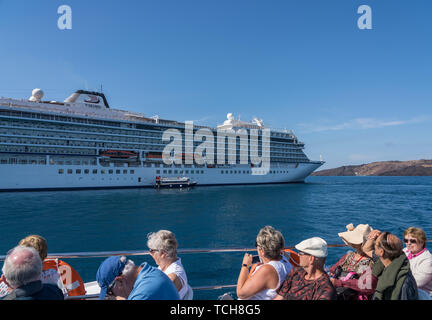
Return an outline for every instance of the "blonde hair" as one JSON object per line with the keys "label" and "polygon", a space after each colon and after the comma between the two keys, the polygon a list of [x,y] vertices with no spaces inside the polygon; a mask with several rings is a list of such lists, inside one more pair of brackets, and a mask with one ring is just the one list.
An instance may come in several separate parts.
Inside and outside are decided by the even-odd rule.
{"label": "blonde hair", "polygon": [[258,246],[263,249],[266,257],[270,259],[275,259],[280,256],[285,244],[283,235],[280,231],[276,230],[271,226],[266,226],[260,230],[257,236],[256,241]]}
{"label": "blonde hair", "polygon": [[31,247],[37,250],[42,261],[47,257],[48,252],[48,248],[46,239],[41,236],[37,235],[29,235],[23,239],[19,242],[19,246],[22,246]]}
{"label": "blonde hair", "polygon": [[415,238],[421,242],[423,242],[423,247],[426,247],[427,237],[426,238],[426,233],[420,228],[412,227],[408,227],[404,232],[404,238],[406,235],[410,235]]}

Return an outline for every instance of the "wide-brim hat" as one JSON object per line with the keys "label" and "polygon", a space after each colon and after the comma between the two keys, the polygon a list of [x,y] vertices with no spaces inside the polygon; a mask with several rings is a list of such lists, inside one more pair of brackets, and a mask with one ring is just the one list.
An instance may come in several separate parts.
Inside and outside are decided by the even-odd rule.
{"label": "wide-brim hat", "polygon": [[317,237],[313,237],[305,240],[296,245],[295,248],[300,251],[304,252],[308,254],[316,257],[321,258],[327,257],[327,245],[326,241],[321,238]]}
{"label": "wide-brim hat", "polygon": [[352,244],[357,245],[363,244],[366,240],[369,233],[374,229],[367,224],[361,224],[357,225],[354,229],[354,225],[352,223],[346,226],[347,231],[339,233],[338,232],[338,236],[348,245]]}

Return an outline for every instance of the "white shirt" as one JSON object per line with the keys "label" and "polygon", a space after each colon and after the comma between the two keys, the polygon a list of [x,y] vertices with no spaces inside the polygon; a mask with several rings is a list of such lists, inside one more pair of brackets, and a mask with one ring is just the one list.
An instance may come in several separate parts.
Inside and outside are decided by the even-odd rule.
{"label": "white shirt", "polygon": [[[424,290],[430,295],[432,295],[432,255],[427,249],[417,256],[415,256],[409,260],[410,264],[410,268],[413,275],[416,281],[418,288]],[[404,252],[408,257],[410,253],[407,248],[404,248]]]}
{"label": "white shirt", "polygon": [[271,265],[276,271],[278,275],[279,280],[278,281],[278,285],[273,289],[266,289],[261,291],[257,293],[253,296],[245,300],[273,300],[277,294],[276,290],[277,291],[280,287],[282,283],[286,278],[290,271],[291,271],[292,267],[288,260],[285,256],[282,256],[281,260],[277,261],[271,261],[265,264],[257,266],[252,275],[261,267],[264,265]]}
{"label": "white shirt", "polygon": [[[188,283],[186,273],[179,257],[178,259],[166,268],[164,272],[167,275],[174,273],[179,279],[182,285],[182,287],[179,292],[180,299],[183,300],[188,292],[189,288],[188,287]],[[160,266],[159,269],[161,270]]]}

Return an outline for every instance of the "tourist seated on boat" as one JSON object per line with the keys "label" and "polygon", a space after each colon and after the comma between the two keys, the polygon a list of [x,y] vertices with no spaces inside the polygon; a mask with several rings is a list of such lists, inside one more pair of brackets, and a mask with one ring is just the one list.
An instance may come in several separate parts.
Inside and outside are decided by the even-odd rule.
{"label": "tourist seated on boat", "polygon": [[419,290],[423,290],[430,297],[432,294],[432,255],[426,247],[427,238],[425,232],[421,228],[409,227],[404,231],[404,242],[407,246],[403,250],[410,263],[410,269],[416,281],[417,286]]}
{"label": "tourist seated on boat", "polygon": [[101,289],[99,299],[116,300],[179,300],[178,292],[172,281],[160,270],[151,266],[145,262],[138,267],[132,260],[128,259],[124,256],[115,256],[107,258],[103,261],[98,270],[96,275],[96,279]]}
{"label": "tourist seated on boat", "polygon": [[299,263],[300,267],[294,267],[288,275],[277,292],[274,300],[336,300],[336,291],[330,280],[329,276],[324,269],[325,262],[327,255],[327,243],[322,239],[318,237],[315,237],[305,240],[296,245],[300,259]]}
{"label": "tourist seated on boat", "polygon": [[54,284],[50,284],[42,283],[41,279],[42,273],[42,261],[37,251],[33,247],[17,246],[7,254],[2,270],[4,280],[12,290],[7,295],[2,298],[2,300],[63,300],[64,298],[62,291]]}
{"label": "tourist seated on boat", "polygon": [[[47,257],[48,248],[46,239],[39,235],[30,235],[21,240],[18,245],[22,246],[31,247],[35,249],[38,252],[43,264],[43,269],[41,279],[43,283],[51,283],[57,285],[62,291],[65,297],[70,296],[81,296],[86,294],[84,283],[77,271],[67,263],[59,259],[52,259]],[[0,281],[0,297],[5,295],[8,290],[7,285],[3,282]]]}
{"label": "tourist seated on boat", "polygon": [[237,295],[239,299],[250,300],[272,300],[276,295],[276,290],[280,287],[282,282],[288,274],[292,267],[287,258],[281,254],[285,244],[283,234],[270,226],[266,226],[260,230],[256,238],[255,246],[256,246],[260,262],[254,270],[249,271],[252,265],[253,255],[246,253],[244,256],[240,272],[237,283]]}
{"label": "tourist seated on boat", "polygon": [[193,293],[192,288],[188,285],[188,281],[186,273],[180,259],[177,255],[178,244],[174,233],[167,230],[160,230],[157,232],[148,234],[148,238],[147,245],[150,251],[152,257],[158,266],[158,268],[162,271],[171,279],[178,291],[181,300],[193,300]]}
{"label": "tourist seated on boat", "polygon": [[370,232],[367,242],[363,246],[363,251],[375,260],[372,269],[372,273],[365,283],[376,290],[372,298],[374,300],[418,300],[418,291],[415,279],[410,269],[410,263],[406,255],[404,254],[402,241],[395,235],[388,232],[382,232],[378,230],[374,230]]}
{"label": "tourist seated on boat", "polygon": [[65,296],[81,296],[86,294],[85,285],[81,277],[75,269],[67,263],[59,259],[47,258],[48,248],[46,239],[39,235],[31,235],[26,237],[19,242],[19,245],[31,247],[37,250],[43,262],[42,283],[53,283],[58,285],[63,292]]}
{"label": "tourist seated on boat", "polygon": [[336,289],[338,298],[340,300],[370,300],[374,292],[373,288],[363,285],[362,284],[368,274],[371,274],[373,264],[373,260],[362,250],[363,245],[367,240],[367,238],[372,229],[368,224],[359,224],[355,229],[353,224],[346,225],[347,231],[338,233],[339,237],[350,247],[356,251],[349,251],[334,265],[330,269],[331,280]]}

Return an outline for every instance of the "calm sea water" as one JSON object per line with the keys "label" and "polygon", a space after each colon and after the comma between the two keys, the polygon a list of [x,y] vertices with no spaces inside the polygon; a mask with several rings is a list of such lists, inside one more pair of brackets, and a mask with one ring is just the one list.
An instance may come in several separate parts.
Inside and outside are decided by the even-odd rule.
{"label": "calm sea water", "polygon": [[[320,236],[331,244],[342,244],[336,233],[346,231],[345,226],[350,223],[368,223],[374,228],[390,231],[400,236],[407,226],[420,226],[432,238],[432,177],[309,177],[305,184],[199,187],[188,190],[166,190],[142,189],[87,191],[13,193],[0,193],[0,254],[4,254],[22,238],[30,234],[39,234],[47,238],[50,253],[94,251],[146,250],[146,234],[161,229],[168,229],[175,233],[181,248],[215,248],[252,247],[259,229],[266,225],[272,225],[283,233],[288,247],[312,236]],[[191,286],[223,285],[236,283],[244,253],[212,253],[208,254],[185,254],[181,256]],[[94,281],[97,269],[103,258],[90,259],[71,259],[67,260],[80,274],[85,282]],[[195,299],[215,299],[222,294],[233,290],[195,291]],[[329,249],[327,264],[333,264],[348,249],[344,248]],[[150,256],[131,257],[137,264],[145,261],[154,264]]]}

